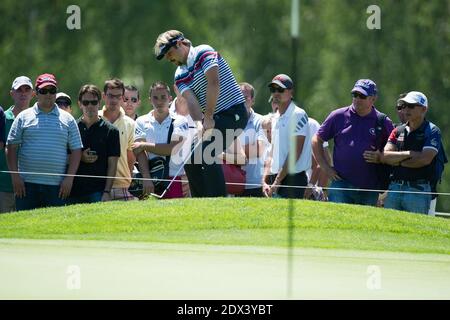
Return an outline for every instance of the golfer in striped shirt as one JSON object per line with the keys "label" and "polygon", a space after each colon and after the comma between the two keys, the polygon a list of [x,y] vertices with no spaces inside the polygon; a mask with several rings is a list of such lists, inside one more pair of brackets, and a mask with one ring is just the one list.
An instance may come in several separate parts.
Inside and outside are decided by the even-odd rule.
{"label": "golfer in striped shirt", "polygon": [[235,139],[246,126],[248,117],[244,103],[245,99],[231,70],[224,58],[210,46],[206,45],[193,46],[189,40],[178,30],[170,30],[159,35],[154,46],[155,54],[158,60],[164,57],[178,67],[175,73],[175,84],[182,95],[187,101],[190,114],[203,138],[201,145],[195,150],[185,167],[193,197],[215,197],[226,196],[225,180],[221,166],[217,159],[217,155],[221,154]]}

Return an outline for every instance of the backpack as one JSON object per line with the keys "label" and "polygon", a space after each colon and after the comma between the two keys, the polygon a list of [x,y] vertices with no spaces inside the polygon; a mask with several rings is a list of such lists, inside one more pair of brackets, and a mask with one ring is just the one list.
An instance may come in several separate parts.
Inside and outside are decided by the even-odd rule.
{"label": "backpack", "polygon": [[[376,164],[376,169],[378,181],[378,188],[381,190],[387,190],[389,186],[392,172],[392,166],[385,164]],[[377,115],[377,119],[375,129],[375,134],[376,144],[377,150],[383,151],[383,150],[382,133],[385,126],[384,124],[387,117],[386,114],[379,112]]]}
{"label": "backpack", "polygon": [[[437,189],[437,183],[441,184],[442,176],[445,168],[445,164],[448,163],[448,160],[441,140],[438,152],[434,160],[435,162],[434,174],[433,178],[430,183],[431,183],[431,191],[436,193]],[[432,199],[435,199],[438,195],[435,193],[432,194]]]}
{"label": "backpack", "polygon": [[[432,199],[435,199],[438,195],[434,192],[437,192],[437,184],[441,184],[442,176],[445,168],[445,164],[448,163],[448,160],[441,140],[439,145],[437,154],[433,160],[432,165],[434,166],[433,175],[430,179],[430,183],[432,195]],[[397,127],[397,131],[399,136],[407,129],[403,124],[402,126]],[[431,134],[431,127],[432,126],[428,125],[425,130],[425,138]]]}

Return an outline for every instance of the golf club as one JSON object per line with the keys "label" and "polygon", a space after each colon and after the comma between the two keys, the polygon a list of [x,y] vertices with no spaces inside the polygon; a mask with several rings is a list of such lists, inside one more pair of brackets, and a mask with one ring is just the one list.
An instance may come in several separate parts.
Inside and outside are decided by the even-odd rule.
{"label": "golf club", "polygon": [[154,193],[150,193],[150,195],[159,199],[162,199],[166,193],[169,189],[172,184],[175,180],[178,175],[181,171],[181,170],[189,159],[190,159],[192,155],[197,148],[202,142],[204,140],[200,139],[199,140],[190,153],[186,158],[182,165],[169,183],[161,195],[156,194]]}

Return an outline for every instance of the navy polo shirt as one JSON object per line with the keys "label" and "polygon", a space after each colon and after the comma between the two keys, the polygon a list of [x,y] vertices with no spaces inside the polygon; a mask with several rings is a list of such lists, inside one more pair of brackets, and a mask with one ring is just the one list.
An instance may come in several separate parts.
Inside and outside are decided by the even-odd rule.
{"label": "navy polo shirt", "polygon": [[[435,150],[437,155],[439,146],[441,142],[441,134],[439,128],[430,122],[425,120],[419,128],[411,132],[403,125],[394,129],[389,138],[388,143],[391,143],[397,146],[398,151],[414,151],[421,152],[422,150],[427,148]],[[392,180],[404,180],[408,181],[423,180],[421,179],[430,181],[433,177],[436,158],[428,165],[420,168],[410,168],[399,166],[393,166],[393,176]],[[399,127],[403,127],[403,131],[399,132]]]}
{"label": "navy polo shirt", "polygon": [[[108,161],[108,157],[120,157],[120,149],[119,130],[110,123],[101,118],[89,128],[79,118],[78,125],[83,144],[83,151],[88,148],[92,151],[96,152],[98,159],[93,163],[86,163],[81,161],[76,175],[107,176]],[[91,194],[97,192],[103,192],[107,178],[97,178],[75,177],[73,184],[71,196],[82,196]]]}

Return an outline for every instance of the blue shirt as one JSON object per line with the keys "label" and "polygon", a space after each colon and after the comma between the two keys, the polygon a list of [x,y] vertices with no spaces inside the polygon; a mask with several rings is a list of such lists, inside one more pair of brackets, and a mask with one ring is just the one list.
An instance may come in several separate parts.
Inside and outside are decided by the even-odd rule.
{"label": "blue shirt", "polygon": [[20,173],[25,182],[48,185],[59,185],[64,177],[59,175],[66,173],[68,154],[67,149],[74,150],[83,148],[80,135],[76,121],[70,114],[58,108],[55,104],[52,110],[48,113],[43,112],[36,103],[34,106],[21,112],[16,118],[13,123],[7,140],[7,144],[20,144],[18,152],[18,168],[20,172],[48,173],[53,175]]}
{"label": "blue shirt", "polygon": [[189,51],[186,65],[178,67],[175,74],[175,82],[181,94],[188,89],[192,90],[198,101],[203,112],[206,110],[206,94],[207,80],[205,74],[211,67],[217,66],[219,75],[219,94],[215,110],[215,114],[225,110],[237,104],[244,103],[245,99],[230,68],[227,63],[220,54],[211,47],[207,45],[202,45],[195,47],[191,46]]}
{"label": "blue shirt", "polygon": [[[407,151],[409,150],[419,152],[423,151],[425,149],[432,149],[438,153],[441,145],[441,133],[439,128],[429,121],[425,120],[420,127],[413,131],[412,132],[407,124],[395,128],[391,133],[388,142],[395,145],[399,151]],[[421,179],[431,181],[434,176],[435,159],[431,163],[425,166],[416,168],[411,168],[400,166],[393,166],[393,176],[392,180],[403,180],[412,181]]]}

